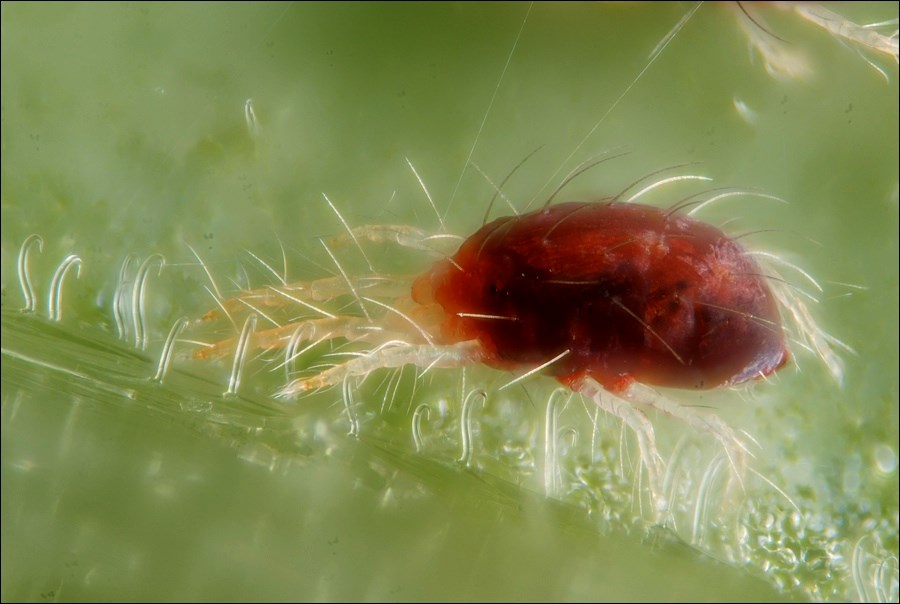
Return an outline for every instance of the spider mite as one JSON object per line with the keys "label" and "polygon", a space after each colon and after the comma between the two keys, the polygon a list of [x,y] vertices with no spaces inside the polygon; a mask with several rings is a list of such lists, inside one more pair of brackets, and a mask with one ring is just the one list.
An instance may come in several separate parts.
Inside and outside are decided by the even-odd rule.
{"label": "spider mite", "polygon": [[[789,362],[787,341],[815,352],[840,382],[841,364],[832,347],[843,345],[817,328],[801,291],[780,277],[771,264],[795,272],[821,290],[804,271],[773,255],[750,251],[719,229],[694,218],[684,202],[668,210],[623,201],[623,194],[608,198],[558,204],[485,224],[469,237],[431,236],[409,225],[369,225],[352,228],[329,201],[348,234],[322,243],[336,269],[333,277],[295,283],[265,264],[281,284],[244,292],[228,300],[215,295],[219,308],[207,314],[207,321],[227,314],[241,336],[210,343],[194,353],[199,358],[233,357],[229,394],[237,390],[244,357],[252,350],[283,350],[288,380],[277,396],[290,399],[318,389],[342,384],[346,401],[353,385],[377,370],[413,365],[423,373],[439,368],[478,364],[515,373],[514,382],[539,373],[564,384],[627,425],[635,435],[650,492],[658,510],[665,507],[662,488],[663,464],[647,412],[661,412],[717,439],[738,480],[743,469],[745,446],[732,428],[709,412],[680,404],[656,387],[696,390],[730,388],[770,376]],[[378,273],[366,255],[364,242],[391,243],[435,257],[434,265],[411,277]],[[701,5],[697,4],[664,36],[640,71],[562,164],[566,165]],[[348,357],[329,356],[331,364],[292,371],[302,351],[321,343],[353,345]],[[372,270],[362,275],[342,266],[332,249],[351,243],[357,246]],[[730,190],[724,193],[709,191],[700,206],[724,197],[752,192]],[[660,185],[679,180],[678,176],[652,183],[629,201]],[[415,174],[434,210],[443,221],[420,176]],[[554,193],[582,171],[579,167]]]}
{"label": "spider mite", "polygon": [[[235,354],[235,369],[244,350],[285,348],[287,363],[301,344],[345,340],[367,347],[354,357],[289,382],[277,395],[286,398],[369,375],[374,370],[412,365],[424,369],[480,364],[529,376],[541,372],[588,398],[633,429],[658,507],[662,507],[660,480],[664,467],[646,410],[659,411],[717,438],[735,471],[741,467],[745,446],[729,426],[712,414],[679,405],[653,388],[709,389],[730,387],[771,375],[789,361],[783,318],[795,326],[793,337],[818,353],[835,372],[840,367],[829,345],[836,342],[816,328],[805,306],[767,266],[765,272],[752,253],[719,229],[684,213],[685,203],[668,210],[614,199],[561,203],[524,214],[496,219],[462,241],[455,253],[442,255],[429,270],[412,279],[374,273],[359,277],[348,274],[325,243],[340,276],[249,291],[221,303],[206,319],[252,309],[277,326],[256,332],[249,319],[241,336],[211,344],[195,352],[201,359]],[[448,235],[432,237],[413,227],[401,225],[370,225],[348,230],[349,236],[331,243],[392,242],[411,249],[434,252],[436,241],[447,241]],[[338,300],[356,311],[332,314],[319,303]],[[279,320],[277,312],[306,312],[308,318]],[[739,192],[712,195],[707,202]]]}

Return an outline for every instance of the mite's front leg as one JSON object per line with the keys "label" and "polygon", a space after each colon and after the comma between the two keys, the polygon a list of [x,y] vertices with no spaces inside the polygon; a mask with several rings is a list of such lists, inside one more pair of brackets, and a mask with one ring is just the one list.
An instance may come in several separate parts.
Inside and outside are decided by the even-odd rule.
{"label": "mite's front leg", "polygon": [[449,345],[415,345],[400,341],[388,342],[347,362],[339,364],[308,378],[297,379],[278,392],[277,397],[290,398],[302,393],[338,384],[348,377],[365,376],[377,369],[401,367],[405,365],[414,365],[427,371],[434,367],[458,367],[480,362],[483,356],[483,350],[477,339]]}

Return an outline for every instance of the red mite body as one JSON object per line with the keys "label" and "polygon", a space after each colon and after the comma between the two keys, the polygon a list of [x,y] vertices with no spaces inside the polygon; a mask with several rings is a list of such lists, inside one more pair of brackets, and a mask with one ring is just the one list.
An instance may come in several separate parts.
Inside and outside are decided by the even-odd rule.
{"label": "red mite body", "polygon": [[740,245],[717,228],[678,213],[638,204],[570,202],[489,223],[465,241],[451,259],[440,261],[413,285],[413,299],[422,304],[438,303],[443,310],[442,337],[446,344],[477,339],[483,348],[483,363],[499,368],[537,367],[559,356],[545,371],[572,387],[588,375],[613,392],[622,392],[633,382],[669,387],[704,389],[733,385],[773,373],[788,360],[778,307],[760,267]]}

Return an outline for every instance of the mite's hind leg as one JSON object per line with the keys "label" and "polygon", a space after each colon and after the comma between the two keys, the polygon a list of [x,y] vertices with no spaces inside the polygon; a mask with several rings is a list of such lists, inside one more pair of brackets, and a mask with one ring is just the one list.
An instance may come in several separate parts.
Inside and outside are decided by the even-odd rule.
{"label": "mite's hind leg", "polygon": [[661,479],[664,472],[664,463],[658,451],[653,426],[645,414],[628,400],[605,389],[601,384],[588,376],[575,385],[575,390],[589,398],[605,412],[624,421],[632,431],[637,439],[642,464],[646,468],[650,487],[650,495],[655,506],[654,515],[663,512],[667,506],[664,496]]}
{"label": "mite's hind leg", "polygon": [[388,342],[349,361],[337,365],[308,378],[297,379],[278,392],[277,396],[287,398],[309,391],[338,384],[349,377],[364,376],[377,369],[401,367],[405,365],[414,365],[427,370],[433,367],[456,367],[478,362],[483,355],[482,347],[478,341],[472,340],[449,345],[415,345],[400,341]]}
{"label": "mite's hind leg", "polygon": [[671,417],[689,426],[699,432],[705,432],[711,434],[720,444],[734,472],[732,476],[742,485],[742,478],[746,465],[746,457],[749,453],[744,443],[730,426],[720,418],[713,414],[701,411],[690,407],[682,406],[649,387],[639,383],[633,383],[621,394],[623,398],[643,407],[653,409]]}

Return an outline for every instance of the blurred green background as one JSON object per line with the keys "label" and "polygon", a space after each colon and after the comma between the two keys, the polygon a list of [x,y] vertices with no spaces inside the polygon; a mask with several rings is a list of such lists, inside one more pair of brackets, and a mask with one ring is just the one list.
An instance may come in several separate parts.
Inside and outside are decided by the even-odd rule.
{"label": "blurred green background", "polygon": [[[747,46],[734,9],[704,4],[651,65],[649,54],[692,4],[152,4],[2,4],[2,600],[169,599],[602,599],[897,599],[898,503],[898,95],[896,62],[866,53],[886,71],[887,81],[851,48],[793,15],[760,8],[757,17],[809,62],[806,79],[774,80]],[[627,434],[577,401],[559,402],[545,379],[496,393],[508,376],[474,368],[415,381],[411,370],[371,380],[349,402],[336,390],[283,406],[270,397],[284,378],[262,359],[249,365],[238,398],[223,399],[230,366],[179,357],[164,384],[150,383],[167,330],[181,316],[198,317],[212,305],[194,247],[223,289],[270,284],[274,278],[251,254],[287,272],[294,280],[326,276],[333,270],[318,241],[343,229],[321,195],[327,194],[351,225],[398,223],[438,232],[442,227],[406,161],[414,163],[452,233],[467,235],[481,224],[494,184],[537,147],[542,147],[503,187],[518,208],[543,202],[570,168],[605,151],[632,152],[579,176],[559,199],[611,195],[653,170],[694,161],[681,171],[714,177],[712,185],[754,188],[790,200],[788,205],[753,198],[725,200],[702,216],[746,237],[747,246],[779,253],[814,274],[825,286],[814,312],[825,328],[859,352],[845,357],[845,384],[840,388],[813,355],[798,350],[795,366],[747,392],[712,393],[698,398],[759,441],[751,475],[742,494],[727,493],[709,440],[661,420],[654,423],[672,469],[673,513],[664,528],[651,525]],[[147,281],[147,351],[116,338],[112,307],[121,264],[129,253],[144,259],[163,253],[168,266]],[[25,314],[16,271],[18,248],[29,234],[42,235],[44,249],[32,248],[29,271],[38,296],[37,314]],[[66,279],[60,323],[46,319],[51,276],[69,253],[82,257],[82,272]],[[459,464],[462,391],[487,387],[488,401],[472,408],[470,464]],[[373,247],[374,264],[386,271],[422,271],[430,261],[421,254]],[[858,24],[897,18],[895,2],[834,7]],[[665,206],[699,189],[679,183],[646,198]],[[341,250],[348,268],[364,268],[353,250]],[[422,404],[419,447],[413,440],[413,419]],[[355,418],[360,436],[348,435],[348,418]]]}

